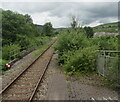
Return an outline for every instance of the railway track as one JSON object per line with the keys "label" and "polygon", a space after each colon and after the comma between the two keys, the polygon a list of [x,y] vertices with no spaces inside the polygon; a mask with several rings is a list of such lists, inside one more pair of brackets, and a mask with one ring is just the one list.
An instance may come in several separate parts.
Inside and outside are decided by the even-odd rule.
{"label": "railway track", "polygon": [[10,83],[0,92],[1,96],[2,94],[2,99],[1,99],[2,101],[7,100],[27,100],[32,101],[33,98],[36,93],[38,87],[41,82],[44,75],[49,65],[53,55],[53,50],[52,52],[51,46],[56,42],[54,41],[38,58],[28,67],[22,72]]}

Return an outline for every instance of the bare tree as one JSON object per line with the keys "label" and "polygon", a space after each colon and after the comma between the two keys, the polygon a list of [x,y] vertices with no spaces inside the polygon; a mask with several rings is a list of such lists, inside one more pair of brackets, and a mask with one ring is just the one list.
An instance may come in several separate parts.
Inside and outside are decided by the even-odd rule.
{"label": "bare tree", "polygon": [[74,16],[72,16],[72,19],[71,26],[73,29],[77,28],[78,22],[77,23],[77,18]]}

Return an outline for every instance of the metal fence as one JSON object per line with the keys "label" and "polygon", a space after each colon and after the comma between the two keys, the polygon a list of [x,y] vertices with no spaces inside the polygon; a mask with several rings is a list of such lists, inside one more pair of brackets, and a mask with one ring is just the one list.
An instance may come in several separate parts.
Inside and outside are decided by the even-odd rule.
{"label": "metal fence", "polygon": [[120,71],[119,67],[120,61],[119,63],[120,59],[117,57],[113,57],[102,55],[98,55],[97,64],[97,70],[99,74],[105,77],[109,80],[116,84],[120,85]]}

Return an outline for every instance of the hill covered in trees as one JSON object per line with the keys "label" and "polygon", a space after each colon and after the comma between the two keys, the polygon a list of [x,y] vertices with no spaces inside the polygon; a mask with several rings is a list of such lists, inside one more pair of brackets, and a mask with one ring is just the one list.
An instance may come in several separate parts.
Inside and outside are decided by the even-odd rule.
{"label": "hill covered in trees", "polygon": [[104,28],[111,28],[109,27],[113,28],[118,27],[118,22],[112,22],[114,23],[110,23],[102,24],[98,26],[95,27],[97,28],[101,28],[99,27]]}
{"label": "hill covered in trees", "polygon": [[17,56],[18,57],[20,56],[22,51],[25,50],[27,50],[31,48],[36,48],[34,47],[40,46],[50,39],[50,37],[54,36],[55,33],[51,23],[50,22],[46,22],[42,27],[42,25],[38,25],[34,24],[32,19],[29,14],[22,15],[24,14],[19,14],[19,13],[8,10],[2,10],[2,39],[1,37],[2,43],[2,59],[3,65],[11,59],[15,59],[11,57],[10,56],[10,52],[11,52],[16,50]]}
{"label": "hill covered in trees", "polygon": [[115,23],[110,23],[104,24],[94,27],[93,26],[94,32],[107,32],[114,33],[118,33],[118,22],[113,22]]}
{"label": "hill covered in trees", "polygon": [[40,36],[40,32],[38,28],[36,27],[31,18],[28,14],[24,15],[10,11],[11,10],[4,11],[3,9],[2,14],[2,36],[3,42],[2,40],[3,47],[4,45],[8,45],[12,44],[17,43],[22,46],[24,44],[25,46],[29,45],[30,41],[28,41],[33,39],[34,36],[34,38]]}

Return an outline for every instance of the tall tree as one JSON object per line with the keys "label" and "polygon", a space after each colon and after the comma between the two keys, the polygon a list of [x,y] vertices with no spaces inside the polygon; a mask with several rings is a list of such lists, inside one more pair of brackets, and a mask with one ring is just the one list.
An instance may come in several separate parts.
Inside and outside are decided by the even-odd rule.
{"label": "tall tree", "polygon": [[90,38],[94,36],[93,28],[89,27],[84,27],[85,32],[88,38],[89,36]]}
{"label": "tall tree", "polygon": [[74,30],[77,26],[77,20],[75,16],[72,16],[71,28],[72,27]]}
{"label": "tall tree", "polygon": [[52,36],[53,34],[53,28],[51,22],[48,22],[44,24],[43,27],[42,34],[48,36]]}
{"label": "tall tree", "polygon": [[25,14],[26,22],[27,23],[33,23],[33,21],[31,17],[29,16],[31,15]]}
{"label": "tall tree", "polygon": [[[13,12],[9,10],[5,11],[6,10],[2,10],[2,44],[4,45],[12,43],[16,43],[18,41],[16,40],[21,38],[22,41],[22,37],[19,37],[22,36],[23,36],[31,38],[36,37],[40,35],[39,32],[40,34],[39,29],[35,26],[36,25],[32,23],[32,19],[31,18],[28,14],[24,15],[14,12]],[[18,36],[19,34],[20,36]]]}

